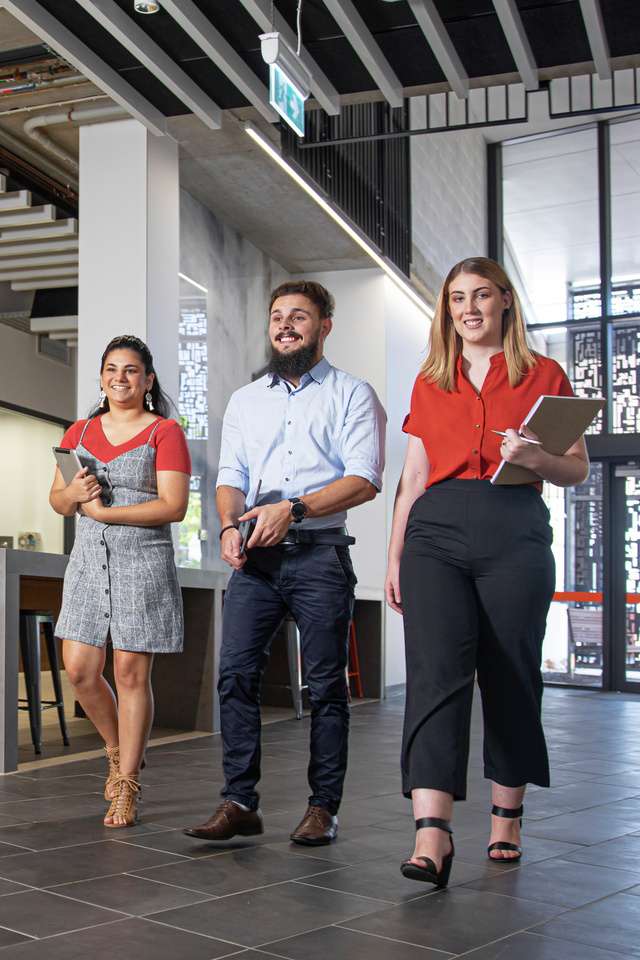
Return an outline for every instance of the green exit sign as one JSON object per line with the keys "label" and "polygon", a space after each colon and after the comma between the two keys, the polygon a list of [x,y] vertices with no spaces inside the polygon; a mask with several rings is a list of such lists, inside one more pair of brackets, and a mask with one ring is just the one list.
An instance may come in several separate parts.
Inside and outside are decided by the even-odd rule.
{"label": "green exit sign", "polygon": [[270,63],[270,103],[287,124],[302,138],[305,134],[305,116],[304,109],[305,97],[281,67],[274,63]]}

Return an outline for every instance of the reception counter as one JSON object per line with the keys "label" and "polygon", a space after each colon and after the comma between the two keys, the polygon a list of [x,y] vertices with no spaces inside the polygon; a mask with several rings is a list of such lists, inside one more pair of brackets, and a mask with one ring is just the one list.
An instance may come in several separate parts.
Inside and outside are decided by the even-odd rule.
{"label": "reception counter", "polygon": [[[155,657],[153,673],[155,704],[154,725],[175,730],[216,732],[219,728],[219,707],[216,689],[216,679],[221,639],[222,608],[224,593],[229,577],[226,573],[179,568],[179,580],[182,591],[185,617],[185,644],[183,654]],[[47,609],[57,615],[68,556],[0,548],[0,773],[15,771],[18,765],[18,725],[19,609]],[[354,619],[359,645],[360,670],[365,696],[376,698],[382,696],[383,632],[384,619],[381,599],[369,592],[357,590]],[[273,657],[264,685],[264,702],[287,705],[291,702],[286,686],[288,679],[284,642],[280,645],[274,637]]]}

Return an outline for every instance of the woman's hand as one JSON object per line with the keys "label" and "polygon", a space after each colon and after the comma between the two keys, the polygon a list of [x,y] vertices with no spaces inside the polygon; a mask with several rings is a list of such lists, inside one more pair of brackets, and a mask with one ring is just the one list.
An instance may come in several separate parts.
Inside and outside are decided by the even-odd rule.
{"label": "woman's hand", "polygon": [[400,586],[399,570],[400,566],[399,560],[393,560],[389,559],[384,587],[386,602],[392,609],[402,615],[403,613]]}
{"label": "woman's hand", "polygon": [[80,513],[85,516],[87,516],[99,522],[107,522],[108,512],[109,508],[105,507],[99,499],[83,503],[80,507]]}
{"label": "woman's hand", "polygon": [[507,428],[505,437],[500,446],[500,454],[505,461],[524,467],[537,473],[542,461],[541,453],[545,453],[538,443],[530,443],[522,437],[527,436],[530,440],[538,440],[537,436],[525,427],[519,432],[512,428]]}
{"label": "woman's hand", "polygon": [[88,473],[88,468],[86,466],[76,473],[73,479],[66,487],[66,493],[72,503],[85,504],[96,500],[101,496],[102,490],[101,486],[94,475]]}

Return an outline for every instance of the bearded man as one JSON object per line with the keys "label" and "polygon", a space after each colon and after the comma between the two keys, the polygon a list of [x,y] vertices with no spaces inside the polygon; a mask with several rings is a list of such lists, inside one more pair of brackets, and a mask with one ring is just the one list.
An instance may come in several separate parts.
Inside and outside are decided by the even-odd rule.
{"label": "bearded man", "polygon": [[[371,385],[332,366],[323,355],[324,343],[332,328],[334,297],[317,282],[286,282],[272,292],[269,307],[269,336],[272,354],[268,374],[232,394],[224,417],[216,498],[221,527],[221,558],[234,569],[225,596],[219,678],[219,692],[225,783],[222,802],[207,822],[184,832],[207,841],[260,834],[264,831],[257,790],[261,754],[260,684],[272,636],[288,612],[297,623],[311,712],[308,808],[290,838],[298,844],[327,845],[337,836],[338,815],[347,763],[349,712],[346,674],[349,625],[353,610],[355,579],[349,553],[345,511],[375,497],[380,490],[384,459],[385,414]],[[240,525],[246,520],[256,524],[243,552]],[[259,489],[257,504],[247,512],[245,503],[253,503]]]}

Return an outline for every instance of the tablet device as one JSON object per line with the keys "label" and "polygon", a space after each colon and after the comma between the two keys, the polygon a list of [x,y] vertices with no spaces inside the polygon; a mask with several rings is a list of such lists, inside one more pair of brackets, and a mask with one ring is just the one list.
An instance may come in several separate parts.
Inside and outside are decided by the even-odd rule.
{"label": "tablet device", "polygon": [[74,449],[68,449],[57,447],[52,447],[56,461],[64,480],[67,485],[72,481],[79,470],[83,469],[83,465]]}
{"label": "tablet device", "polygon": [[[255,520],[248,520],[240,522],[239,526],[239,531],[242,539],[240,552],[241,554],[245,553],[247,543],[255,525]],[[261,478],[258,483],[253,505],[255,508],[260,493],[262,482]],[[248,510],[253,508],[246,508]]]}

